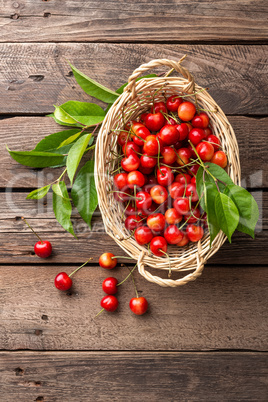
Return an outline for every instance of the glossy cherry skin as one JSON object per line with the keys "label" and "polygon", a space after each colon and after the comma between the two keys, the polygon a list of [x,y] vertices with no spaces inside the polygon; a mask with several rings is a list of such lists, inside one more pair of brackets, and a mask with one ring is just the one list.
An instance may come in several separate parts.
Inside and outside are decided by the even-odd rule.
{"label": "glossy cherry skin", "polygon": [[160,185],[166,187],[170,185],[174,180],[174,175],[172,172],[171,168],[164,166],[160,166],[160,169],[157,169],[157,180]]}
{"label": "glossy cherry skin", "polygon": [[157,113],[163,111],[161,112],[167,113],[167,109],[165,103],[163,102],[156,102],[151,108],[151,113]]}
{"label": "glossy cherry skin", "polygon": [[183,173],[178,174],[175,178],[175,182],[181,183],[181,184],[185,185],[185,183],[188,184],[191,182],[191,176],[189,174]]}
{"label": "glossy cherry skin", "polygon": [[196,150],[198,154],[203,161],[210,161],[212,158],[214,154],[214,149],[213,145],[208,142],[202,142],[197,145]]}
{"label": "glossy cherry skin", "polygon": [[164,236],[168,244],[175,244],[179,243],[182,239],[183,238],[183,234],[178,228],[176,225],[169,225],[166,229],[164,233]]}
{"label": "glossy cherry skin", "polygon": [[219,138],[212,134],[212,135],[207,136],[206,141],[207,141],[212,144],[215,152],[219,150],[221,143],[219,139]]}
{"label": "glossy cherry skin", "polygon": [[100,303],[101,305],[101,307],[110,312],[114,312],[117,308],[119,303],[116,297],[112,295],[108,295],[103,297]]}
{"label": "glossy cherry skin", "polygon": [[188,167],[188,169],[189,173],[195,176],[196,175],[198,170],[200,166],[197,164],[195,164]]}
{"label": "glossy cherry skin", "polygon": [[[150,249],[153,254],[157,256],[165,256],[165,254],[167,251],[167,242],[164,237],[160,236],[157,236],[153,238],[150,243]],[[164,250],[164,254],[163,252]]]}
{"label": "glossy cherry skin", "polygon": [[163,127],[165,123],[165,119],[162,113],[160,112],[156,113],[148,113],[146,117],[145,118],[145,124],[148,129],[152,131],[158,131]]}
{"label": "glossy cherry skin", "polygon": [[116,278],[112,277],[105,278],[102,284],[102,288],[105,293],[109,295],[113,295],[117,293],[118,291],[118,286],[117,288],[118,281]]}
{"label": "glossy cherry skin", "polygon": [[181,222],[182,218],[182,215],[181,215],[177,212],[175,208],[170,208],[166,210],[165,215],[166,222],[170,225],[176,224],[180,222]]}
{"label": "glossy cherry skin", "polygon": [[[143,125],[139,123],[135,123],[137,124],[134,126],[133,124],[132,128],[132,132],[135,133],[131,135],[133,142],[137,145],[141,147],[144,145],[144,142],[147,137],[151,134],[149,130]],[[139,124],[139,127],[138,125]]]}
{"label": "glossy cherry skin", "polygon": [[192,177],[191,179],[191,183],[195,184],[196,186],[196,177]]}
{"label": "glossy cherry skin", "polygon": [[146,312],[148,308],[148,304],[147,300],[143,297],[140,297],[136,298],[132,298],[130,301],[129,306],[132,312],[137,315],[142,315]]}
{"label": "glossy cherry skin", "polygon": [[129,156],[130,154],[134,154],[136,155],[141,152],[141,148],[136,144],[133,142],[127,142],[123,147],[122,149],[125,156]]}
{"label": "glossy cherry skin", "polygon": [[141,114],[139,118],[139,122],[143,124],[145,123],[145,118],[148,113],[145,113]]}
{"label": "glossy cherry skin", "polygon": [[193,128],[189,133],[189,141],[195,146],[199,144],[205,137],[205,133],[203,129],[199,128]]}
{"label": "glossy cherry skin", "polygon": [[131,215],[127,217],[125,221],[125,225],[126,229],[132,231],[136,229],[138,228],[136,227],[142,226],[143,222],[142,218],[140,216],[136,215]]}
{"label": "glossy cherry skin", "polygon": [[128,175],[129,174],[121,172],[123,173],[119,173],[114,176],[114,183],[116,187],[117,188],[121,190],[124,189],[126,189],[128,185],[128,179],[127,181]]}
{"label": "glossy cherry skin", "polygon": [[183,237],[181,241],[178,243],[177,242],[177,246],[182,247],[188,244],[189,242],[189,241],[188,237],[186,233],[183,233]]}
{"label": "glossy cherry skin", "polygon": [[143,245],[148,243],[152,240],[153,236],[152,232],[149,227],[145,226],[140,226],[142,227],[138,227],[135,232],[135,240],[136,240],[138,244]]}
{"label": "glossy cherry skin", "polygon": [[133,171],[129,173],[127,178],[128,186],[128,187],[132,189],[133,188],[136,186],[140,187],[144,186],[145,182],[145,178],[143,174],[139,171]]}
{"label": "glossy cherry skin", "polygon": [[140,165],[144,168],[148,168],[150,169],[157,165],[157,158],[150,156],[146,154],[143,154],[140,159]]}
{"label": "glossy cherry skin", "polygon": [[204,131],[207,138],[209,135],[213,135],[213,133],[211,129],[211,128],[208,127],[204,129]]}
{"label": "glossy cherry skin", "polygon": [[128,205],[126,209],[125,210],[125,214],[126,216],[135,215],[136,211],[135,207],[132,205]]}
{"label": "glossy cherry skin", "polygon": [[140,164],[140,160],[137,155],[134,154],[130,154],[129,156],[122,159],[121,161],[121,165],[124,170],[128,172],[130,172],[138,169]]}
{"label": "glossy cherry skin", "polygon": [[121,131],[118,136],[117,143],[121,146],[123,147],[129,138],[129,136],[128,131]]}
{"label": "glossy cherry skin", "polygon": [[190,158],[192,157],[191,151],[187,148],[180,148],[177,152],[178,156],[177,157],[177,163],[181,166],[188,164],[190,162]]}
{"label": "glossy cherry skin", "polygon": [[151,195],[144,191],[141,191],[136,194],[136,205],[138,209],[142,209],[146,211],[152,204],[152,199]]}
{"label": "glossy cherry skin", "polygon": [[39,241],[35,244],[34,249],[35,254],[41,258],[46,258],[50,256],[52,252],[52,246],[50,242],[48,241]]}
{"label": "glossy cherry skin", "polygon": [[68,290],[71,288],[72,284],[72,280],[68,275],[67,273],[63,272],[60,273],[56,275],[54,282],[56,288],[63,291]]}
{"label": "glossy cherry skin", "polygon": [[[177,157],[175,150],[171,147],[167,147],[169,146],[162,148],[161,154],[163,158],[162,158],[161,162],[165,163],[163,164],[171,165],[176,161]],[[156,161],[157,163],[157,160]]]}
{"label": "glossy cherry skin", "polygon": [[99,258],[99,264],[102,268],[109,269],[114,269],[117,264],[117,260],[114,255],[114,254],[107,252],[108,253],[103,253]]}
{"label": "glossy cherry skin", "polygon": [[151,175],[153,173],[154,169],[154,168],[145,167],[140,164],[139,169],[139,171],[145,175]]}
{"label": "glossy cherry skin", "polygon": [[201,111],[199,115],[195,115],[191,122],[191,123],[193,127],[202,128],[207,128],[207,127],[209,124],[210,120],[207,114],[208,113],[202,112]]}
{"label": "glossy cherry skin", "polygon": [[156,213],[149,216],[148,216],[147,220],[147,224],[150,229],[154,232],[160,232],[164,230],[166,221],[164,215],[160,213]]}
{"label": "glossy cherry skin", "polygon": [[180,134],[179,136],[179,132],[176,127],[177,126],[169,125],[165,125],[160,131],[160,135],[159,135],[164,144],[169,145],[173,145],[179,140]]}
{"label": "glossy cherry skin", "polygon": [[187,198],[180,197],[174,200],[173,206],[180,215],[184,215],[188,213],[190,209],[190,206],[189,199]]}
{"label": "glossy cherry skin", "polygon": [[222,151],[217,151],[214,155],[211,160],[211,162],[223,168],[225,168],[227,165],[227,158],[226,154]]}
{"label": "glossy cherry skin", "polygon": [[166,104],[167,109],[172,112],[177,112],[178,108],[183,101],[182,98],[181,98],[176,95],[172,95],[167,99]]}
{"label": "glossy cherry skin", "polygon": [[185,221],[187,220],[188,223],[195,223],[199,220],[200,216],[200,210],[197,208],[193,209],[192,209],[186,214],[184,216]]}
{"label": "glossy cherry skin", "polygon": [[187,124],[185,123],[180,123],[182,124],[178,124],[177,123],[176,128],[179,133],[179,141],[183,141],[187,139],[189,133],[189,129]]}
{"label": "glossy cherry skin", "polygon": [[199,197],[197,193],[196,186],[194,183],[191,183],[187,185],[185,195],[190,198],[191,196],[191,201],[194,202],[198,201]]}
{"label": "glossy cherry skin", "polygon": [[143,150],[144,152],[145,153],[150,156],[154,156],[157,155],[160,150],[161,147],[155,135],[151,135],[146,138],[146,139]]}
{"label": "glossy cherry skin", "polygon": [[195,242],[199,241],[203,236],[204,232],[202,227],[201,226],[197,226],[193,224],[189,224],[186,229],[186,232],[188,237],[190,241]]}
{"label": "glossy cherry skin", "polygon": [[177,182],[174,182],[168,187],[171,198],[175,199],[184,195],[185,189],[186,188],[185,185]]}
{"label": "glossy cherry skin", "polygon": [[152,187],[150,191],[150,194],[153,200],[156,204],[161,204],[166,201],[168,197],[168,193],[164,186],[158,185],[156,185]]}
{"label": "glossy cherry skin", "polygon": [[180,119],[184,121],[188,121],[192,120],[196,112],[196,108],[194,104],[190,102],[183,102],[178,108],[178,115]]}

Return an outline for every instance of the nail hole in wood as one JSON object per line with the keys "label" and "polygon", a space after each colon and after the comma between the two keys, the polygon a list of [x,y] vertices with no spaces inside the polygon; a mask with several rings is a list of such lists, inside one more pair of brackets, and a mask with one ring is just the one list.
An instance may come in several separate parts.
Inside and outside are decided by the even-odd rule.
{"label": "nail hole in wood", "polygon": [[45,78],[44,75],[29,75],[28,78],[29,78],[36,82],[40,82],[41,81]]}
{"label": "nail hole in wood", "polygon": [[19,367],[18,367],[13,371],[15,371],[15,375],[18,376],[23,376],[24,372],[24,370]]}
{"label": "nail hole in wood", "polygon": [[34,334],[38,336],[42,335],[43,331],[38,329],[37,328],[34,332]]}
{"label": "nail hole in wood", "polygon": [[41,316],[41,318],[42,320],[47,321],[48,321],[48,316],[44,314]]}
{"label": "nail hole in wood", "polygon": [[[39,396],[34,400],[37,401],[44,401],[44,397],[43,396]],[[43,1],[44,1],[45,0],[43,0]]]}
{"label": "nail hole in wood", "polygon": [[72,71],[69,71],[68,74],[65,75],[68,77],[72,77],[74,75]]}
{"label": "nail hole in wood", "polygon": [[15,20],[19,19],[19,16],[16,12],[14,15],[13,13],[10,17],[10,18]]}
{"label": "nail hole in wood", "polygon": [[51,16],[51,13],[47,12],[45,12],[44,15],[45,18],[47,18]]}

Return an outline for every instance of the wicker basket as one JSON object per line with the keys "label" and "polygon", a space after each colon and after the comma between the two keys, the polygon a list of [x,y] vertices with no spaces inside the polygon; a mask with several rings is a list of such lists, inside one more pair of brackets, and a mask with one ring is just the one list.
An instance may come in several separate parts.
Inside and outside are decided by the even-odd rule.
{"label": "wicker basket", "polygon": [[[201,87],[195,84],[193,76],[180,64],[184,57],[177,62],[165,59],[153,60],[147,64],[142,65],[129,77],[128,84],[125,88],[123,93],[114,103],[107,114],[99,132],[95,152],[95,177],[100,209],[106,231],[127,254],[137,260],[139,273],[149,281],[165,287],[169,286],[174,287],[185,284],[196,279],[202,272],[206,262],[219,249],[226,239],[225,235],[221,231],[210,246],[209,232],[205,234],[202,240],[197,243],[191,243],[184,247],[169,246],[169,258],[153,256],[144,246],[140,246],[125,228],[122,217],[123,207],[115,199],[111,191],[114,179],[110,173],[117,167],[116,161],[111,161],[111,150],[117,150],[117,130],[122,129],[127,121],[132,120],[147,110],[153,101],[158,102],[173,94],[186,93],[190,94],[195,92],[194,96],[185,99],[194,101],[196,96],[199,107],[212,111],[208,113],[214,134],[220,138],[223,149],[228,154],[228,173],[236,185],[240,183],[240,175],[239,150],[234,132],[228,120],[223,112],[208,93]],[[166,66],[179,72],[184,77],[166,77],[146,78],[136,81],[139,76],[148,70],[160,66]],[[175,280],[167,278],[163,279],[145,270],[145,265],[154,269],[179,272],[186,271],[186,276]],[[160,90],[155,94],[156,89]]]}

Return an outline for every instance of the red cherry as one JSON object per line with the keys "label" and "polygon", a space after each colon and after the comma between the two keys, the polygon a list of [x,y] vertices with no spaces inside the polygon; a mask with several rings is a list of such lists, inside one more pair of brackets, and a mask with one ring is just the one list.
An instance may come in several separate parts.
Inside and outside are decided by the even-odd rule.
{"label": "red cherry", "polygon": [[140,164],[140,160],[137,155],[133,154],[130,154],[129,156],[122,159],[121,161],[121,165],[124,170],[128,172],[130,172],[138,169],[138,168]]}
{"label": "red cherry", "polygon": [[100,303],[102,308],[103,308],[108,311],[111,312],[115,311],[117,308],[119,303],[116,297],[112,295],[108,295],[103,297]]}
{"label": "red cherry", "polygon": [[114,197],[116,201],[121,202],[125,202],[130,200],[131,198],[131,190],[128,188],[124,188],[123,191],[114,192]]}
{"label": "red cherry", "polygon": [[214,155],[211,160],[211,162],[223,168],[225,168],[227,165],[227,158],[226,154],[222,151],[217,151]]}
{"label": "red cherry", "polygon": [[174,175],[169,167],[164,166],[160,166],[160,169],[157,169],[157,180],[159,184],[165,187],[169,186],[174,180]]}
{"label": "red cherry", "polygon": [[109,269],[114,269],[117,264],[117,260],[114,255],[114,254],[107,252],[108,253],[103,253],[99,258],[99,264],[102,268]]}
{"label": "red cherry", "polygon": [[200,210],[197,208],[193,209],[192,209],[186,214],[184,216],[185,221],[187,221],[189,223],[194,223],[198,221],[200,217]]}
{"label": "red cherry", "polygon": [[180,222],[181,222],[182,219],[182,215],[181,215],[177,212],[175,208],[169,208],[171,209],[167,209],[166,213],[165,211],[165,216],[166,222],[170,225],[176,224]]}
{"label": "red cherry", "polygon": [[141,114],[139,118],[139,122],[143,124],[145,123],[145,118],[148,113],[145,113]]}
{"label": "red cherry", "polygon": [[176,127],[177,126],[169,125],[165,125],[160,131],[160,135],[159,135],[164,144],[169,145],[174,145],[179,139],[179,132]]}
{"label": "red cherry", "polygon": [[146,139],[143,150],[144,152],[145,153],[150,156],[153,156],[157,155],[161,148],[159,143],[155,135],[151,135],[146,138]]}
{"label": "red cherry", "polygon": [[207,142],[202,142],[197,145],[196,150],[198,154],[203,161],[210,161],[212,158],[214,154],[214,149],[213,145]]}
{"label": "red cherry", "polygon": [[167,251],[167,243],[164,237],[160,236],[159,236],[152,238],[150,245],[150,249],[153,254],[157,256],[164,256]]}
{"label": "red cherry", "polygon": [[143,221],[141,217],[136,215],[131,215],[127,217],[125,221],[125,225],[126,229],[132,231],[136,229],[140,226],[142,225]]}
{"label": "red cherry", "polygon": [[163,111],[161,112],[167,113],[167,109],[165,103],[163,102],[156,102],[158,103],[154,103],[154,104],[151,108],[151,113],[157,113]]}
{"label": "red cherry", "polygon": [[195,184],[191,183],[187,185],[186,190],[186,194],[185,192],[186,197],[190,197],[191,195],[191,201],[194,202],[198,201],[199,197],[197,193],[196,186]]}
{"label": "red cherry", "polygon": [[176,95],[172,95],[167,99],[166,106],[169,111],[173,112],[177,112],[178,108],[183,101],[182,98],[181,98]]}
{"label": "red cherry", "polygon": [[143,154],[140,159],[140,163],[142,167],[151,169],[152,168],[157,165],[157,158],[150,156],[146,154]]}
{"label": "red cherry", "polygon": [[141,191],[136,194],[136,204],[137,208],[142,209],[146,211],[152,204],[152,200],[151,195],[144,191]]}
{"label": "red cherry", "polygon": [[201,226],[197,226],[193,224],[189,224],[186,229],[186,232],[188,237],[190,241],[195,242],[199,241],[203,236],[204,232],[202,227]]}
{"label": "red cherry", "polygon": [[138,244],[143,245],[148,243],[152,240],[153,236],[152,232],[149,227],[145,226],[140,226],[142,227],[138,227],[135,232],[135,238]]}
{"label": "red cherry", "polygon": [[135,215],[136,210],[134,206],[130,205],[129,204],[125,210],[125,214],[126,216]]}
{"label": "red cherry", "polygon": [[[161,154],[163,157],[162,162],[165,164],[171,165],[176,161],[177,157],[175,150],[171,147],[164,147],[161,152]],[[157,161],[156,162],[157,164]]]}
{"label": "red cherry", "polygon": [[195,115],[191,122],[191,125],[192,123],[193,127],[202,128],[207,128],[208,125],[210,120],[207,114],[208,113],[202,112],[198,115]]}
{"label": "red cherry", "polygon": [[149,216],[148,216],[147,220],[147,224],[150,229],[154,232],[162,232],[160,231],[164,230],[166,221],[164,215],[160,213],[156,213]]}
{"label": "red cherry", "polygon": [[191,121],[194,116],[196,112],[196,108],[194,104],[190,102],[183,102],[178,108],[178,115],[181,120],[186,121]]}
{"label": "red cherry", "polygon": [[183,233],[183,237],[181,241],[178,243],[177,242],[177,246],[178,246],[182,247],[188,244],[189,242],[189,241],[188,237],[186,233]]}
{"label": "red cherry", "polygon": [[148,178],[148,184],[150,184],[157,185],[158,183],[156,178],[155,175],[150,175]]}
{"label": "red cherry", "polygon": [[122,149],[124,154],[124,155],[129,156],[130,154],[134,154],[136,155],[141,152],[141,150],[139,146],[133,142],[129,142],[125,144]]}
{"label": "red cherry", "polygon": [[132,312],[137,315],[142,315],[146,312],[148,308],[148,304],[147,300],[143,297],[135,297],[137,298],[132,298],[130,301],[129,306]]}
{"label": "red cherry", "polygon": [[142,187],[145,183],[145,178],[143,174],[141,172],[137,171],[133,171],[129,173],[127,177],[128,185],[129,188],[134,188],[135,186]]}
{"label": "red cherry", "polygon": [[125,188],[127,188],[128,183],[127,179],[128,175],[127,173],[119,173],[114,176],[114,183],[116,187],[117,188],[121,190]]}
{"label": "red cherry", "polygon": [[195,146],[201,142],[205,137],[205,133],[203,129],[199,128],[193,128],[189,133],[189,139],[194,146]]}
{"label": "red cherry", "polygon": [[133,120],[131,122],[131,120],[129,121],[125,124],[124,129],[127,131],[129,131],[132,126],[133,125],[140,124],[140,125],[142,124],[137,121]]}
{"label": "red cherry", "polygon": [[140,146],[140,147],[144,145],[144,142],[147,137],[151,134],[149,130],[142,124],[138,123],[132,125],[131,130],[132,132],[131,137],[136,145]]}
{"label": "red cherry", "polygon": [[215,152],[219,150],[221,144],[220,140],[216,136],[212,134],[212,135],[207,136],[206,140],[213,145],[214,150]]}
{"label": "red cherry", "polygon": [[191,182],[191,176],[189,174],[183,173],[178,174],[175,178],[175,182],[181,183],[181,184],[185,185],[185,183],[188,184]]}
{"label": "red cherry", "polygon": [[192,166],[188,167],[188,169],[189,173],[195,176],[196,175],[198,170],[200,166],[197,164],[193,164]]}
{"label": "red cherry", "polygon": [[191,183],[196,184],[196,177],[192,177],[191,179]]}
{"label": "red cherry", "polygon": [[164,186],[159,185],[155,185],[155,186],[151,188],[150,193],[151,196],[153,200],[156,204],[161,204],[166,201],[168,197],[168,193]]}
{"label": "red cherry", "polygon": [[179,133],[179,141],[183,141],[188,137],[189,131],[188,125],[186,123],[183,123],[176,125],[176,128]]}
{"label": "red cherry", "polygon": [[67,273],[63,272],[60,273],[56,275],[54,282],[56,288],[63,291],[68,290],[71,288],[72,284],[72,280],[68,275]]}
{"label": "red cherry", "polygon": [[151,175],[149,174],[153,173],[154,168],[145,167],[140,165],[139,167],[139,171],[145,175]]}
{"label": "red cherry", "polygon": [[170,117],[166,117],[166,124],[169,125],[173,125],[173,126],[177,125],[177,123],[174,119],[169,116]]}
{"label": "red cherry", "polygon": [[211,128],[208,127],[204,129],[204,131],[207,138],[209,135],[213,135],[213,133],[211,129]]}
{"label": "red cherry", "polygon": [[128,131],[121,131],[118,136],[117,143],[121,146],[123,147],[128,139],[129,137]]}
{"label": "red cherry", "polygon": [[164,236],[168,244],[175,244],[179,243],[182,239],[183,238],[183,234],[178,228],[176,225],[169,225],[166,229],[164,233]]}
{"label": "red cherry", "polygon": [[165,123],[165,119],[161,112],[157,112],[159,113],[148,113],[146,117],[145,118],[145,125],[149,130],[154,131],[158,131],[163,127]]}
{"label": "red cherry", "polygon": [[109,277],[105,279],[104,280],[102,284],[102,288],[105,293],[109,295],[113,295],[117,293],[118,289],[117,284],[118,284],[118,280],[115,278],[113,277]]}
{"label": "red cherry", "polygon": [[50,256],[52,252],[52,247],[50,242],[48,241],[39,241],[35,244],[34,249],[35,254],[41,258],[46,258]]}
{"label": "red cherry", "polygon": [[187,198],[180,197],[176,199],[175,200],[173,204],[173,205],[176,210],[180,215],[184,215],[187,214],[190,209],[190,206],[189,199]]}
{"label": "red cherry", "polygon": [[177,163],[181,166],[188,164],[190,162],[190,158],[192,157],[191,151],[187,148],[180,148],[177,152],[178,156],[177,157]]}

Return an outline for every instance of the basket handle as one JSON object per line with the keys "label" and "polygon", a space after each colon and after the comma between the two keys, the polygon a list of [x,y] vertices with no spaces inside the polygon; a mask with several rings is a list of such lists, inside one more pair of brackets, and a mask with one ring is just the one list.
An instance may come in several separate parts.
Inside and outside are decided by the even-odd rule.
{"label": "basket handle", "polygon": [[182,278],[176,280],[159,278],[159,276],[153,275],[149,272],[145,270],[143,260],[145,253],[143,250],[139,257],[137,263],[138,265],[138,270],[141,275],[146,279],[151,282],[155,283],[163,287],[175,287],[184,285],[191,281],[196,280],[201,275],[204,268],[205,261],[203,257],[200,257],[200,253],[202,249],[201,242],[200,240],[198,243],[198,250],[196,254],[197,262],[197,266],[195,270],[191,273]]}
{"label": "basket handle", "polygon": [[133,71],[132,75],[128,78],[128,84],[123,91],[131,92],[133,100],[136,96],[136,79],[143,73],[153,68],[164,65],[169,67],[175,70],[188,80],[188,84],[184,88],[185,92],[194,92],[194,87],[195,83],[192,74],[184,67],[182,67],[180,63],[186,58],[186,54],[177,62],[172,60],[166,59],[157,59],[153,60],[148,63],[142,65]]}

